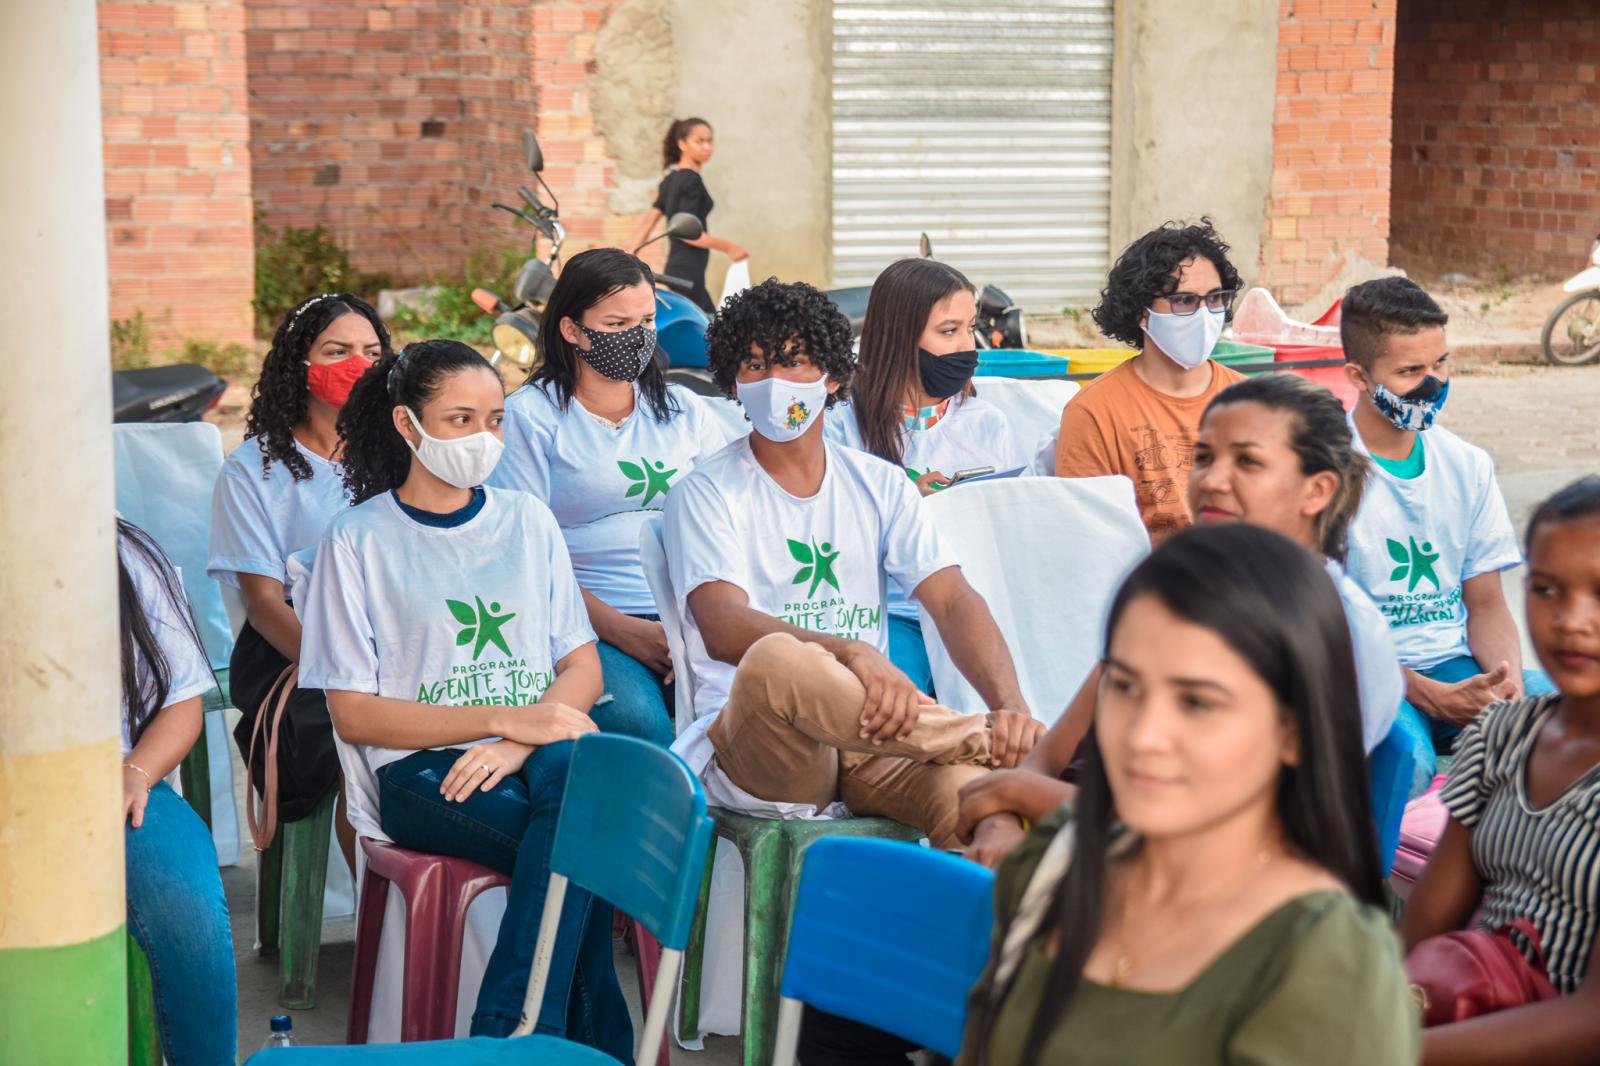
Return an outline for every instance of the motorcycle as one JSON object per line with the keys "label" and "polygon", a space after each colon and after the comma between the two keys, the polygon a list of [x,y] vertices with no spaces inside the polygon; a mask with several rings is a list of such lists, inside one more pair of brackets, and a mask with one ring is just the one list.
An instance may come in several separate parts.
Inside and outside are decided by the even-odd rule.
{"label": "motorcycle", "polygon": [[1591,245],[1589,267],[1564,282],[1562,290],[1574,294],[1556,307],[1545,323],[1541,337],[1542,351],[1547,362],[1561,366],[1580,366],[1600,361],[1600,235]]}
{"label": "motorcycle", "polygon": [[219,402],[228,383],[203,366],[192,364],[174,364],[147,368],[112,371],[113,423],[177,423],[199,421],[205,413]]}
{"label": "motorcycle", "polygon": [[[533,132],[523,133],[524,160],[551,202],[546,205],[536,191],[523,184],[517,190],[525,205],[520,208],[496,202],[492,206],[535,228],[529,256],[520,270],[512,291],[517,304],[509,305],[490,289],[475,289],[471,298],[486,313],[496,317],[491,333],[494,350],[489,362],[497,366],[502,358],[509,358],[530,375],[539,365],[539,325],[556,280],[565,233],[559,218],[559,200],[542,177],[543,153]],[[668,365],[679,358],[705,365],[704,331],[707,320],[703,312],[682,294],[693,290],[689,282],[660,274],[656,281],[671,288],[657,293],[658,358]],[[635,253],[652,242],[668,237],[693,239],[703,234],[703,226],[695,216],[683,212],[670,218],[665,231],[634,249]],[[540,234],[552,243],[547,257],[541,258],[539,248]]]}
{"label": "motorcycle", "polygon": [[[977,321],[975,331],[975,346],[980,349],[1026,349],[1028,345],[1026,326],[1022,310],[998,287],[986,284],[976,293]],[[683,299],[686,306],[684,331],[693,332],[689,323],[698,315],[699,349],[675,359],[666,373],[668,381],[680,384],[701,395],[720,396],[707,371],[703,336],[706,319],[697,306]],[[850,322],[853,338],[859,342],[872,286],[846,286],[822,291]],[[920,257],[931,258],[933,254],[930,239],[922,233],[919,244]],[[671,282],[677,280],[658,276],[658,281]]]}

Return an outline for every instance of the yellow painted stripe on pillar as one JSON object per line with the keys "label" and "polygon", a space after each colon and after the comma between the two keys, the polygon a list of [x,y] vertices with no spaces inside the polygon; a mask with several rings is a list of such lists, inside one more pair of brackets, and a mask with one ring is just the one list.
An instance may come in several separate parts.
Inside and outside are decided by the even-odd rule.
{"label": "yellow painted stripe on pillar", "polygon": [[47,947],[81,943],[113,931],[125,921],[126,909],[119,738],[51,752],[0,756],[0,891],[0,949]]}

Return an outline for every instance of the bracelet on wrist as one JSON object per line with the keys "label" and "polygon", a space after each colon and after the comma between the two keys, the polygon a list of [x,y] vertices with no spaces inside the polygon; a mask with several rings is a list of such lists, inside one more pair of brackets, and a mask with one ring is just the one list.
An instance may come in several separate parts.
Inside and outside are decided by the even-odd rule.
{"label": "bracelet on wrist", "polygon": [[125,770],[131,769],[142,775],[145,779],[147,792],[153,788],[153,779],[150,773],[141,767],[126,760],[123,764]]}

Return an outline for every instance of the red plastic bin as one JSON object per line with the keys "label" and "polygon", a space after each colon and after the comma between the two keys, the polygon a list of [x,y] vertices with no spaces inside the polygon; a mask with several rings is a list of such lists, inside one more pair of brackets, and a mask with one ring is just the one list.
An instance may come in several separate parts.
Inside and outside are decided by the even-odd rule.
{"label": "red plastic bin", "polygon": [[1340,360],[1341,366],[1295,368],[1291,372],[1308,379],[1329,389],[1340,401],[1347,411],[1353,407],[1359,395],[1358,390],[1350,381],[1342,364],[1345,356],[1341,346],[1328,346],[1275,345],[1275,363],[1286,363]]}

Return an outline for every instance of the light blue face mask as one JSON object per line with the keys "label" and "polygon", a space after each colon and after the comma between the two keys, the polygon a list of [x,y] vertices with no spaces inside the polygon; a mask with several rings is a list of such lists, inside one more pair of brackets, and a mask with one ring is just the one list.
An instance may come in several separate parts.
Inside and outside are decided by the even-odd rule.
{"label": "light blue face mask", "polygon": [[1429,375],[1414,389],[1402,396],[1375,382],[1372,400],[1375,407],[1399,430],[1421,432],[1430,428],[1447,401],[1450,383]]}

